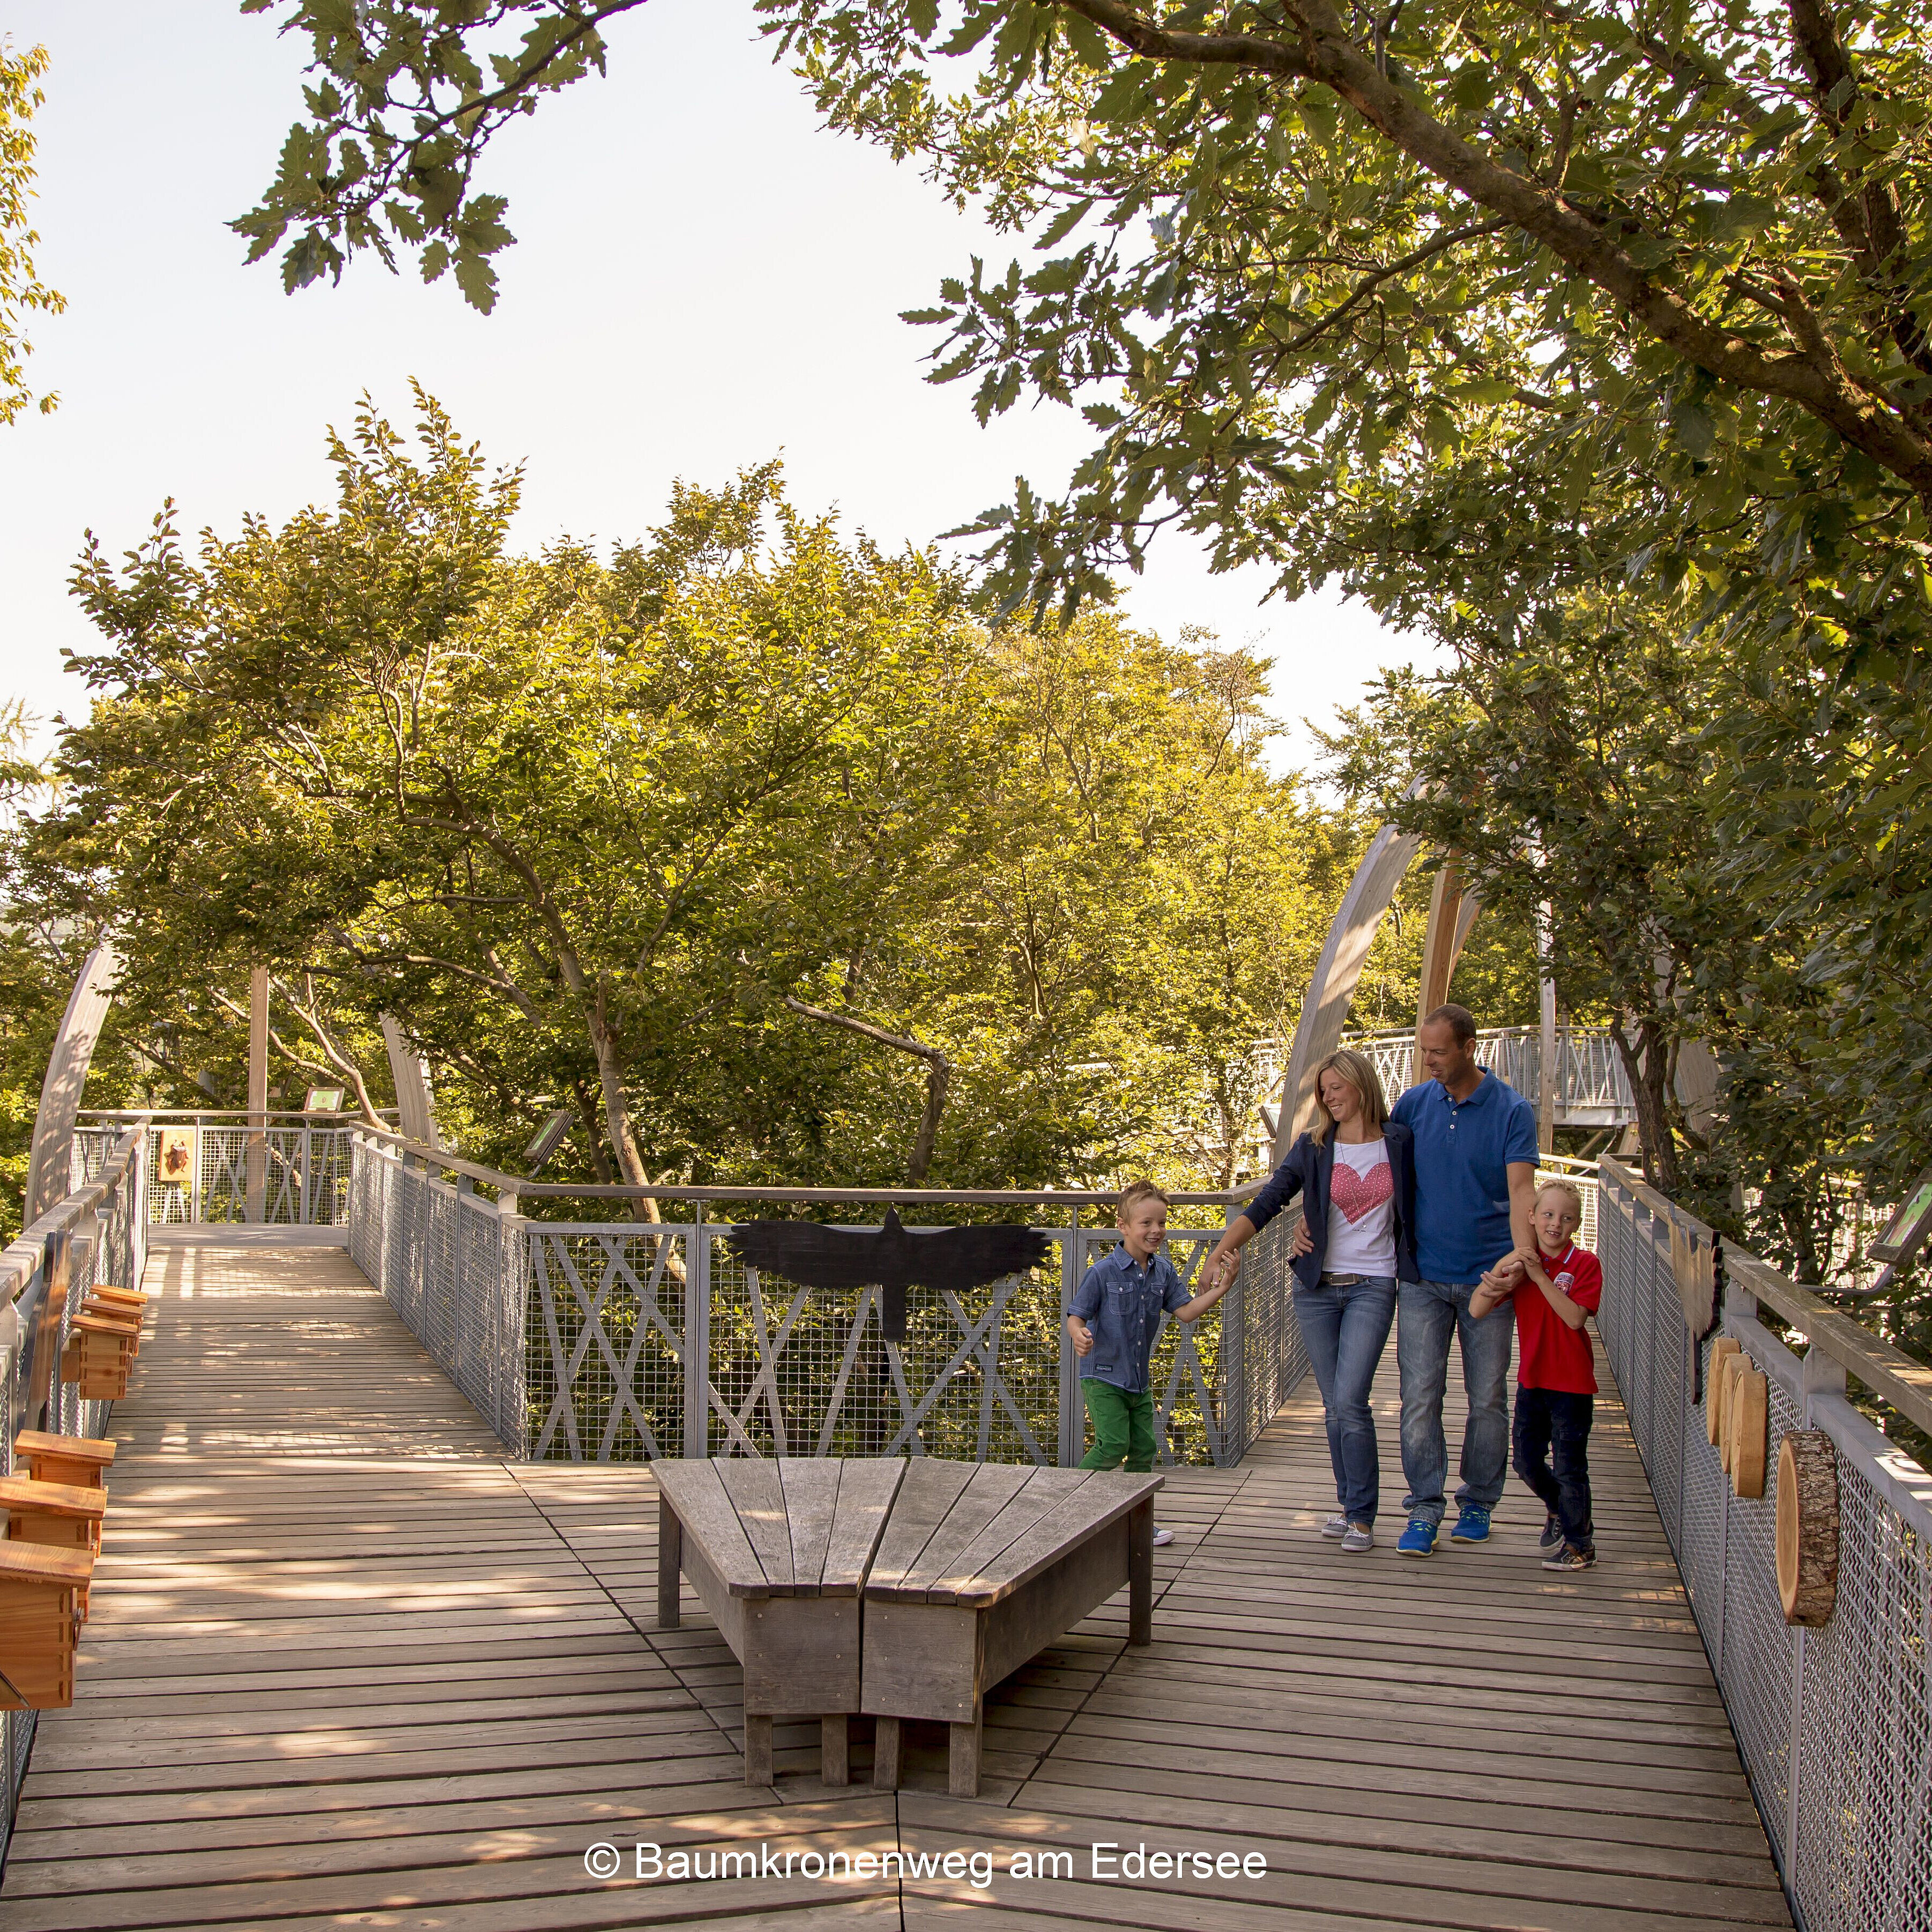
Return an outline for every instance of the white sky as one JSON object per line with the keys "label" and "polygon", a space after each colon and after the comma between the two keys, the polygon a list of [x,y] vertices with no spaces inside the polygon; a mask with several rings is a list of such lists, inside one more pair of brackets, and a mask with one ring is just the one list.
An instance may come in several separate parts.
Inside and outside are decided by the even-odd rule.
{"label": "white sky", "polygon": [[[322,430],[349,423],[362,391],[406,422],[410,377],[420,378],[493,460],[527,465],[518,541],[531,548],[560,532],[604,541],[638,537],[659,517],[674,477],[709,483],[782,452],[794,501],[810,511],[830,506],[886,544],[924,541],[1008,496],[1016,472],[1056,490],[1088,440],[1084,424],[1064,408],[1022,406],[982,431],[970,412],[969,385],[928,386],[920,360],[935,337],[897,320],[978,251],[1004,267],[1012,244],[950,209],[926,183],[873,148],[821,131],[799,83],[771,64],[744,0],[657,0],[614,27],[611,78],[581,82],[516,130],[490,161],[486,184],[508,195],[518,245],[496,258],[502,287],[494,315],[477,317],[448,280],[430,287],[359,262],[342,284],[285,297],[272,263],[248,268],[225,221],[253,205],[298,106],[301,46],[227,0],[13,0],[0,28],[52,55],[38,134],[40,272],[69,300],[64,316],[33,319],[29,378],[62,398],[58,412],[0,430],[0,697],[20,695],[44,718],[85,708],[85,691],[62,670],[62,648],[88,649],[92,634],[67,595],[67,578],[88,527],[116,554],[139,541],[164,498],[174,496],[184,529],[233,532],[246,510],[277,518],[333,494]],[[1135,620],[1168,634],[1192,622],[1274,657],[1276,714],[1324,719],[1382,664],[1410,661],[1419,647],[1334,598],[1262,606],[1260,572],[1211,576],[1186,539],[1162,540],[1126,600]]]}

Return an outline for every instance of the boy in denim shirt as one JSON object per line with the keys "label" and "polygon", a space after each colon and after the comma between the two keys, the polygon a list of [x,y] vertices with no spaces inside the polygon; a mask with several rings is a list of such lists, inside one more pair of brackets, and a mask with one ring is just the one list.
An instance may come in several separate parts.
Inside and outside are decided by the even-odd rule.
{"label": "boy in denim shirt", "polygon": [[[1124,1237],[1120,1245],[1090,1268],[1075,1295],[1066,1325],[1081,1364],[1082,1393],[1096,1440],[1078,1466],[1092,1471],[1119,1468],[1138,1474],[1151,1470],[1155,1445],[1154,1400],[1149,1385],[1149,1363],[1164,1312],[1190,1322],[1213,1306],[1227,1290],[1226,1278],[1191,1300],[1164,1252],[1169,1202],[1153,1183],[1139,1180],[1128,1185],[1120,1197],[1116,1220]],[[1172,1541],[1172,1532],[1156,1528],[1153,1539],[1157,1545]]]}

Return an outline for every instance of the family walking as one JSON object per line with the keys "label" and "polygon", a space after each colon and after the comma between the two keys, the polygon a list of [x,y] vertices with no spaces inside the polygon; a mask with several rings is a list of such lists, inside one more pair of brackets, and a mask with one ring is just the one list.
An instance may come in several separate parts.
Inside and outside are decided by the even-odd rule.
{"label": "family walking", "polygon": [[1190,1296],[1163,1252],[1167,1202],[1148,1183],[1136,1184],[1120,1204],[1123,1244],[1088,1273],[1068,1319],[1096,1440],[1083,1467],[1149,1467],[1154,1443],[1148,1361],[1163,1311],[1191,1321],[1220,1299],[1234,1277],[1239,1250],[1298,1194],[1304,1218],[1291,1247],[1295,1310],[1322,1397],[1339,1506],[1323,1529],[1349,1552],[1371,1549],[1379,1505],[1379,1460],[1370,1391],[1392,1324],[1396,1328],[1406,1525],[1396,1548],[1416,1558],[1433,1554],[1445,1514],[1448,1458],[1442,1412],[1452,1340],[1459,1349],[1468,1403],[1451,1541],[1486,1543],[1511,1457],[1512,1433],[1506,1394],[1514,1330],[1521,1338],[1514,1433],[1514,1467],[1545,1505],[1544,1568],[1580,1571],[1596,1560],[1586,1457],[1596,1382],[1585,1320],[1601,1298],[1597,1260],[1574,1243],[1582,1204],[1572,1183],[1536,1184],[1537,1119],[1528,1100],[1476,1061],[1474,1021],[1461,1006],[1444,1005],[1428,1015],[1418,1034],[1426,1079],[1388,1108],[1372,1064],[1346,1049],[1330,1055],[1318,1072],[1318,1124],[1298,1139],[1268,1182],[1230,1224]]}

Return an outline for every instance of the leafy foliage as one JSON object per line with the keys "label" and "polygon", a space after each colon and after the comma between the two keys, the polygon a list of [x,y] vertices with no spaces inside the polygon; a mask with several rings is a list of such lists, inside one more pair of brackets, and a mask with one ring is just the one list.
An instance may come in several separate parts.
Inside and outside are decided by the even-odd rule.
{"label": "leafy foliage", "polygon": [[65,308],[64,297],[40,282],[32,254],[40,235],[28,225],[28,202],[33,194],[34,137],[28,123],[45,98],[38,82],[49,66],[46,50],[40,46],[17,53],[8,43],[0,40],[0,423],[10,423],[31,404],[45,414],[56,408],[58,398],[51,392],[35,399],[26,380],[23,362],[32,348],[22,334],[27,311],[58,314]]}
{"label": "leafy foliage", "polygon": [[32,890],[53,914],[119,913],[141,932],[122,990],[130,1014],[174,1030],[181,1072],[202,1070],[206,1036],[257,960],[277,973],[285,1058],[368,1065],[377,1014],[394,1012],[437,1066],[447,1120],[469,1151],[511,1165],[542,1106],[575,1108],[574,1162],[596,1179],[893,1182],[914,1168],[956,1185],[1067,1180],[1149,1162],[1179,1178],[1228,1178],[1251,1158],[1250,1042],[1288,1025],[1360,836],[1265,772],[1263,668],[1198,637],[1166,646],[1104,610],[1034,633],[991,632],[972,614],[958,579],[917,552],[889,556],[794,510],[770,465],[716,492],[680,486],[663,527],[604,562],[572,544],[524,559],[505,548],[519,479],[486,468],[425,395],[416,454],[372,408],[332,447],[337,503],[185,549],[168,512],[118,568],[92,543],[76,580],[106,647],[77,665],[100,695],[63,745],[62,800],[33,830]]}

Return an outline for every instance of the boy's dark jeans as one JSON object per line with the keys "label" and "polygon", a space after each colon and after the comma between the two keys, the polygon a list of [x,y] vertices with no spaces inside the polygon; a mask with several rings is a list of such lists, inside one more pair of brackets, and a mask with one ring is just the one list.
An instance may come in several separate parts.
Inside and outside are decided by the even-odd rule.
{"label": "boy's dark jeans", "polygon": [[1594,1398],[1588,1394],[1518,1386],[1513,1426],[1514,1468],[1557,1518],[1568,1544],[1582,1550],[1593,1548],[1593,1528],[1586,1444],[1593,1418]]}

